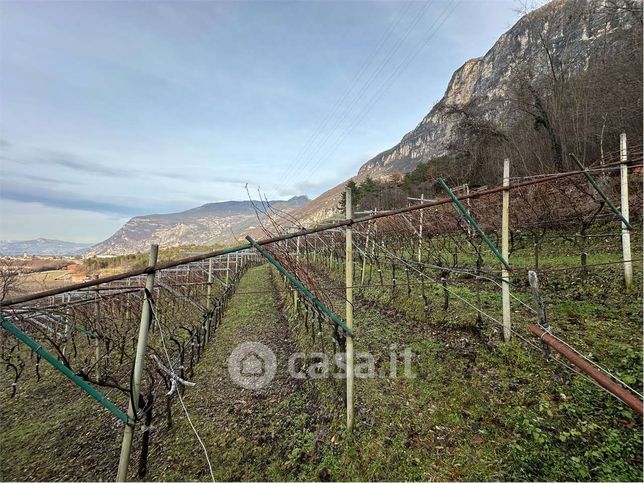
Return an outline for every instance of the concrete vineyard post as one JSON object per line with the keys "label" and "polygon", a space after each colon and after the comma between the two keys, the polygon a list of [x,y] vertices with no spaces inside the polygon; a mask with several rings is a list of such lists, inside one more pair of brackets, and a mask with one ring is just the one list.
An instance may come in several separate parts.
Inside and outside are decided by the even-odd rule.
{"label": "concrete vineyard post", "polygon": [[[624,219],[629,222],[629,201],[628,178],[627,157],[627,142],[626,133],[620,134],[620,159],[621,163],[620,168],[621,200],[621,213]],[[621,234],[622,242],[624,266],[624,282],[627,289],[632,288],[633,277],[632,258],[630,238],[630,230],[626,223],[622,222],[622,230]]]}
{"label": "concrete vineyard post", "polygon": [[[511,336],[511,316],[510,295],[509,272],[505,266],[502,266],[502,301],[503,323],[503,335],[505,341],[509,341]],[[502,215],[502,243],[501,250],[503,259],[507,262],[509,258],[509,190],[503,190]],[[508,187],[510,183],[510,161],[506,158],[503,164],[503,186]]]}
{"label": "concrete vineyard post", "polygon": [[[99,337],[95,334],[94,338],[95,352],[95,357],[96,361],[95,366],[95,370],[96,380],[99,381],[101,380],[101,376],[100,363],[101,359],[100,342]],[[100,285],[97,285],[94,297],[95,307],[95,312],[96,326],[100,328],[100,319],[101,315],[100,306],[100,298],[99,291]]]}
{"label": "concrete vineyard post", "polygon": [[[347,225],[345,231],[345,271],[346,325],[353,332],[353,260],[352,237],[352,229],[351,225]],[[354,356],[353,339],[352,335],[347,334],[346,341],[346,392],[347,414],[347,429],[352,432],[354,421]],[[352,195],[350,187],[345,189],[346,196],[345,200],[346,214],[346,219],[352,219]]]}
{"label": "concrete vineyard post", "polygon": [[227,254],[226,259],[226,271],[225,280],[225,284],[227,287],[229,283],[229,279],[230,261],[230,254]]}
{"label": "concrete vineyard post", "polygon": [[533,270],[528,271],[529,284],[533,293],[535,304],[537,308],[537,312],[539,319],[539,324],[543,329],[548,329],[547,315],[545,302],[541,294],[537,273]]}
{"label": "concrete vineyard post", "polygon": [[362,258],[361,277],[361,286],[364,286],[366,268],[367,254],[367,252],[369,248],[370,237],[369,230],[367,233],[363,256]]}
{"label": "concrete vineyard post", "polygon": [[[419,235],[418,244],[418,253],[417,255],[419,264],[421,261],[422,251],[422,247],[423,225],[423,213],[424,213],[423,209],[421,209],[419,215],[419,226],[418,237]],[[421,204],[425,203],[424,202],[424,194],[425,193],[421,194]]]}
{"label": "concrete vineyard post", "polygon": [[[71,322],[69,305],[67,305],[65,309],[65,320],[68,322],[65,326],[64,333],[65,337],[62,349],[62,354],[65,355],[67,344],[68,339],[68,335],[70,328]],[[69,303],[71,299],[71,294],[66,294],[68,295],[63,294],[62,298],[62,302],[65,303],[65,302]]]}
{"label": "concrete vineyard post", "polygon": [[209,313],[208,318],[206,324],[206,336],[205,334],[206,341],[209,340],[210,334],[212,315],[210,314],[212,307],[212,293],[213,271],[213,260],[211,257],[208,261],[208,267],[207,290],[207,296],[206,307]]}
{"label": "concrete vineyard post", "polygon": [[[131,395],[128,407],[128,416],[131,420],[135,420],[135,415],[138,410],[140,385],[142,377],[149,328],[152,318],[152,313],[149,301],[149,296],[153,293],[155,280],[155,270],[146,275],[145,293],[143,301],[137,347],[132,378]],[[125,428],[118,469],[117,477],[117,481],[122,482],[127,480],[127,473],[131,451],[134,427],[130,426],[126,426]],[[158,251],[158,245],[151,245],[148,266],[153,268],[157,265]]]}

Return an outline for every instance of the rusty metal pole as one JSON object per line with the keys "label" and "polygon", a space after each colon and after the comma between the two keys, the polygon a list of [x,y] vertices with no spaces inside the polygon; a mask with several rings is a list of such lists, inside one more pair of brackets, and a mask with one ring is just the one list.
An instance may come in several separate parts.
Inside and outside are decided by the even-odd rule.
{"label": "rusty metal pole", "polygon": [[602,387],[614,395],[639,414],[643,415],[643,402],[639,398],[604,374],[600,372],[587,361],[561,342],[536,325],[528,324],[529,329],[549,346],[576,366],[583,372],[592,378]]}

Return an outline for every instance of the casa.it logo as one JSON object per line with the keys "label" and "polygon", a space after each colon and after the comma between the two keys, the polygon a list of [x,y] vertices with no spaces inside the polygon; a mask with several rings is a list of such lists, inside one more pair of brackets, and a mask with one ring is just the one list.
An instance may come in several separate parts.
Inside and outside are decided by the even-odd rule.
{"label": "casa.it logo", "polygon": [[277,368],[277,362],[274,352],[267,346],[258,342],[245,342],[238,345],[233,351],[228,359],[228,368],[229,374],[234,383],[242,388],[254,390],[261,389],[267,386],[271,382],[275,375]]}

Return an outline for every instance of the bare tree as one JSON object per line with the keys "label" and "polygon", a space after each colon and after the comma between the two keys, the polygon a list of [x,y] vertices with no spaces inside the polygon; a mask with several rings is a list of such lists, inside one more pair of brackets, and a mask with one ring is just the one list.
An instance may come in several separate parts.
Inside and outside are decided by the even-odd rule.
{"label": "bare tree", "polygon": [[21,269],[22,263],[10,258],[0,258],[0,301],[4,300],[9,295],[17,290],[19,283],[19,277],[21,273]]}

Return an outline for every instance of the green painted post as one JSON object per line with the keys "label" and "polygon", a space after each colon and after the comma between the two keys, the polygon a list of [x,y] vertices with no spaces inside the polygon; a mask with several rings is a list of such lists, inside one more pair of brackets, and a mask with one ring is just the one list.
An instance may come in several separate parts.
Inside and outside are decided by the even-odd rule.
{"label": "green painted post", "polygon": [[349,335],[353,335],[352,331],[345,323],[345,322],[336,315],[327,307],[293,275],[289,272],[269,253],[259,245],[248,235],[245,237],[256,250],[273,265],[277,268],[277,270],[289,280],[295,287],[299,291],[325,313],[330,319],[344,330]]}
{"label": "green painted post", "polygon": [[577,158],[574,154],[570,154],[571,157],[578,166],[582,171],[582,173],[587,179],[592,186],[606,203],[609,207],[618,217],[629,231],[633,229],[629,222],[615,206],[605,194],[594,179],[583,165]]}
{"label": "green painted post", "polygon": [[449,196],[459,210],[465,217],[468,222],[479,234],[507,270],[510,270],[510,266],[494,244],[485,233],[467,209],[454,194],[440,177],[436,182]]}
{"label": "green painted post", "polygon": [[112,413],[119,419],[130,426],[134,424],[132,420],[122,411],[119,409],[100,392],[62,363],[54,356],[23,332],[10,321],[4,317],[0,316],[0,321],[2,328],[6,330],[32,349],[36,353],[52,365],[57,370],[63,374]]}

